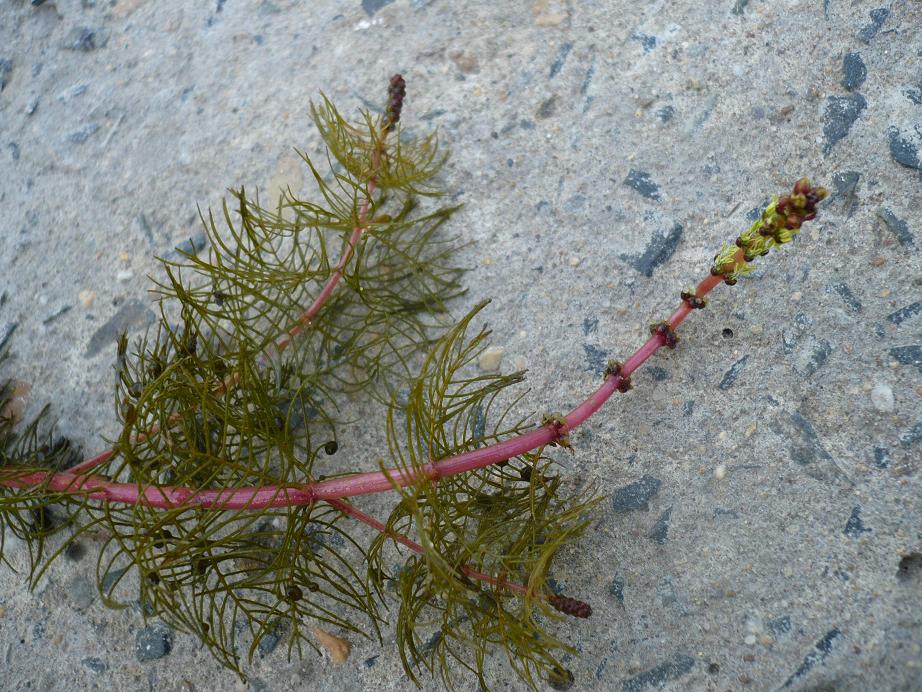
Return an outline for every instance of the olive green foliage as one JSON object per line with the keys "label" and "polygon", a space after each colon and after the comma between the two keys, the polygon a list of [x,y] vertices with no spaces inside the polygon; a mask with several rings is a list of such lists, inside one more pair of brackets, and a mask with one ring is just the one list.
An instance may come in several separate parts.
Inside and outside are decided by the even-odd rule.
{"label": "olive green foliage", "polygon": [[[0,382],[0,480],[14,479],[25,476],[34,470],[66,468],[80,460],[80,451],[65,438],[55,436],[46,420],[48,416],[47,406],[32,420],[21,426],[11,406],[15,391],[15,384],[8,380]],[[8,536],[13,536],[26,543],[30,573],[36,571],[43,561],[47,538],[65,525],[49,508],[52,496],[43,485],[27,488],[0,488],[0,563],[13,567],[4,550]],[[5,338],[0,345],[0,366],[9,357]],[[5,300],[5,293],[0,300],[0,306]]]}
{"label": "olive green foliage", "polygon": [[[551,462],[539,451],[482,469],[441,479],[438,483],[424,481],[401,490],[401,500],[387,521],[389,530],[416,536],[426,552],[408,557],[396,578],[400,602],[397,636],[404,667],[415,681],[414,668],[418,662],[439,673],[450,687],[460,669],[475,672],[482,687],[488,688],[484,675],[485,660],[492,647],[501,646],[519,676],[532,685],[565,671],[557,656],[574,651],[547,631],[546,621],[561,617],[545,602],[547,573],[556,550],[581,533],[587,523],[586,512],[595,501],[562,492],[561,480],[551,469]],[[482,329],[470,336],[471,321],[486,303],[478,304],[434,345],[410,386],[407,406],[388,410],[388,435],[391,455],[401,468],[420,472],[427,461],[451,456],[518,434],[533,424],[512,418],[512,409],[522,395],[501,400],[505,389],[523,381],[524,373],[471,375],[472,365],[486,346],[487,331]],[[529,592],[523,597],[501,586],[489,586],[466,575],[461,567],[524,585]],[[385,536],[379,536],[371,546],[371,575],[380,574]]]}
{"label": "olive green foliage", "polygon": [[[446,302],[464,293],[454,258],[462,244],[443,229],[457,207],[440,205],[434,179],[445,158],[434,135],[418,140],[382,130],[380,118],[365,112],[357,124],[348,123],[324,97],[310,111],[329,154],[323,166],[302,153],[315,190],[310,202],[287,190],[271,209],[243,189],[234,190],[218,212],[202,213],[209,250],[163,261],[164,277],[156,286],[161,316],[158,326],[132,345],[124,336],[118,345],[116,407],[121,426],[112,457],[92,471],[155,493],[158,486],[179,486],[194,490],[296,485],[318,480],[317,460],[328,472],[348,415],[345,396],[365,395],[388,405],[389,464],[417,470],[427,463],[507,437],[531,425],[511,412],[520,397],[506,392],[524,376],[471,374],[487,333],[470,326],[481,304],[449,329]],[[104,602],[114,608],[134,604],[145,614],[197,635],[223,665],[241,674],[267,637],[283,637],[290,653],[314,646],[309,629],[317,623],[363,635],[380,632],[383,608],[395,592],[397,637],[405,670],[415,680],[421,665],[449,680],[457,662],[475,672],[484,687],[483,669],[491,646],[498,645],[527,683],[567,675],[557,656],[571,650],[546,630],[557,614],[545,601],[547,573],[555,551],[584,528],[589,501],[567,498],[549,460],[539,451],[487,469],[400,489],[388,526],[420,542],[425,553],[405,556],[398,570],[387,568],[399,555],[389,538],[378,534],[365,549],[366,529],[327,503],[255,511],[111,504],[39,486],[24,490],[0,486],[0,541],[7,530],[30,543],[32,585],[68,543],[44,541],[51,530],[100,543],[97,574]],[[36,422],[17,435],[8,421],[0,421],[0,480],[73,464],[71,449],[43,442]],[[363,229],[337,288],[309,321],[301,316],[334,273],[351,235]],[[524,594],[468,577],[464,567],[526,586]],[[40,518],[50,511],[59,518],[52,526]],[[336,473],[362,470],[340,465]]]}

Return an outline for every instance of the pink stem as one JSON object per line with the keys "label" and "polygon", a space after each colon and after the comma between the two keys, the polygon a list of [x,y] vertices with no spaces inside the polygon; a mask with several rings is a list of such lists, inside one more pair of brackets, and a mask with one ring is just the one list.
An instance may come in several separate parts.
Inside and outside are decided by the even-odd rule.
{"label": "pink stem", "polygon": [[[367,226],[367,217],[372,197],[376,189],[376,179],[372,178],[367,182],[366,197],[359,211],[358,222],[353,231],[334,271],[318,295],[301,316],[296,324],[289,329],[288,336],[276,343],[276,348],[280,351],[287,347],[291,339],[302,331],[303,327],[308,326],[326,302],[341,279],[346,266],[353,254],[360,238]],[[378,158],[376,154],[375,159],[375,167]]]}
{"label": "pink stem", "polygon": [[[352,505],[341,500],[331,499],[326,502],[339,509],[353,518],[371,527],[415,552],[422,555],[425,551],[423,547],[402,534],[388,529],[383,523],[359,510]],[[468,577],[514,592],[522,594],[528,593],[527,587],[479,572],[463,564],[459,570]]]}
{"label": "pink stem", "polygon": [[[392,490],[395,485],[403,487],[424,480],[432,481],[495,464],[556,441],[592,416],[633,372],[666,343],[663,336],[655,334],[624,363],[618,372],[609,374],[601,386],[566,416],[562,424],[551,424],[494,444],[424,465],[417,470],[395,468],[381,471],[359,473],[298,486],[261,486],[232,489],[200,490],[171,486],[140,486],[135,483],[118,483],[99,476],[82,476],[69,472],[54,473],[35,472],[0,480],[1,486],[23,488],[46,483],[49,490],[85,495],[92,499],[127,504],[144,504],[151,507],[174,508],[181,505],[220,509],[259,509],[310,504],[319,500],[327,501]],[[695,295],[701,299],[723,281],[720,276],[709,276],[696,287]],[[674,329],[687,317],[692,308],[684,302],[666,322]]]}

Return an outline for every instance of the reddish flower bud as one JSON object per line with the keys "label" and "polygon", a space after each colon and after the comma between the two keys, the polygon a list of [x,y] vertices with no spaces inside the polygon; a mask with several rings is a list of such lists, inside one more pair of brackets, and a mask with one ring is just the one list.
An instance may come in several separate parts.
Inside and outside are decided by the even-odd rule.
{"label": "reddish flower bud", "polygon": [[406,87],[404,78],[399,74],[394,74],[390,80],[388,90],[388,101],[384,118],[384,131],[389,132],[399,122],[404,98],[406,93]]}
{"label": "reddish flower bud", "polygon": [[574,598],[553,595],[548,598],[548,603],[558,611],[571,616],[585,619],[591,616],[592,610],[589,604]]}
{"label": "reddish flower bud", "polygon": [[679,340],[679,338],[675,331],[668,322],[664,321],[650,325],[650,331],[651,335],[656,335],[660,336],[665,346],[671,349],[675,348]]}
{"label": "reddish flower bud", "polygon": [[804,177],[796,182],[793,190],[795,194],[803,195],[811,190],[811,186],[810,182],[808,178]]}
{"label": "reddish flower bud", "polygon": [[703,309],[706,305],[706,298],[698,297],[694,291],[682,291],[680,295],[682,300],[692,309]]}

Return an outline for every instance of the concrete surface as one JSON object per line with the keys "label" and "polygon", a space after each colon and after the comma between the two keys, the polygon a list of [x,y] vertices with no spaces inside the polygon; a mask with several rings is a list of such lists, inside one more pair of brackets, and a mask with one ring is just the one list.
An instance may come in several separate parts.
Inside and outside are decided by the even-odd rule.
{"label": "concrete surface", "polygon": [[[824,182],[836,193],[795,245],[760,261],[756,276],[714,293],[710,307],[683,326],[680,349],[659,356],[634,378],[637,386],[576,433],[568,472],[578,482],[595,482],[606,500],[587,537],[554,567],[557,582],[594,605],[595,616],[563,627],[582,655],[570,662],[577,689],[922,689],[922,216],[922,6],[916,2],[722,0],[717,2],[355,0],[350,2],[121,0],[4,0],[0,5],[0,287],[7,295],[0,324],[18,324],[6,373],[34,382],[34,405],[52,401],[63,431],[94,453],[112,433],[113,315],[135,329],[147,320],[147,275],[159,271],[152,257],[199,233],[195,204],[215,205],[229,185],[268,186],[300,181],[291,148],[317,146],[305,107],[323,89],[346,113],[382,99],[387,76],[399,70],[408,78],[405,124],[415,132],[438,126],[454,154],[443,181],[467,205],[454,223],[470,240],[470,301],[493,295],[487,315],[507,369],[527,365],[535,410],[564,410],[594,388],[604,359],[627,355],[642,341],[649,321],[667,316],[682,289],[703,276],[716,249],[743,229],[770,197],[804,174]],[[20,576],[0,569],[0,689],[230,689],[241,686],[187,635],[174,633],[171,652],[159,657],[139,614],[103,609],[90,585],[96,562],[92,554],[56,565],[31,594]],[[339,669],[317,655],[287,662],[282,647],[250,668],[252,689],[407,689],[393,645],[353,639],[353,656]],[[350,447],[357,466],[372,469],[382,438],[374,433]],[[521,687],[506,667],[491,668],[496,689]]]}

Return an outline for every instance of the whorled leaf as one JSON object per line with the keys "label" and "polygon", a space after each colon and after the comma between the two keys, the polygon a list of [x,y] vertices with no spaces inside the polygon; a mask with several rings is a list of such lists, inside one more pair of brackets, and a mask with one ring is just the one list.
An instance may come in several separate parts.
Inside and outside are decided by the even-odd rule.
{"label": "whorled leaf", "polygon": [[[584,531],[588,511],[597,501],[585,495],[565,492],[549,460],[538,451],[498,465],[432,482],[423,480],[400,491],[401,500],[386,522],[389,532],[414,536],[425,552],[410,556],[395,577],[400,603],[397,624],[398,644],[406,673],[416,681],[418,668],[423,666],[452,686],[460,669],[470,670],[486,689],[485,660],[494,646],[504,650],[512,667],[532,687],[563,672],[560,656],[573,650],[549,631],[549,622],[561,616],[549,604],[548,572],[557,549]],[[485,345],[486,330],[469,334],[471,320],[483,308],[481,303],[436,343],[411,386],[407,405],[391,405],[388,429],[391,454],[405,469],[419,472],[425,464],[522,432],[529,424],[510,416],[519,398],[504,391],[522,380],[522,373],[480,375],[469,372]],[[391,541],[384,533],[373,542],[370,551],[372,577],[385,572],[384,547]],[[487,581],[471,575],[473,571],[487,577]]]}
{"label": "whorled leaf", "polygon": [[[16,386],[12,380],[0,381],[0,481],[5,481],[0,487],[0,562],[12,567],[4,549],[8,535],[14,536],[26,544],[30,576],[34,575],[47,557],[46,540],[72,523],[80,505],[67,495],[52,492],[45,483],[17,486],[17,480],[65,468],[79,460],[81,450],[67,439],[56,434],[53,424],[49,420],[49,407],[45,407],[33,418],[24,424],[19,419],[16,398]],[[0,344],[0,366],[8,357],[7,344]]]}

